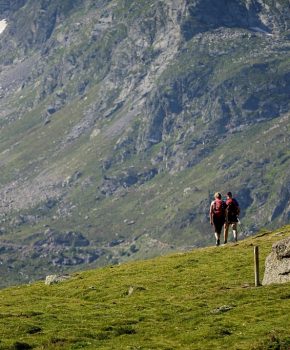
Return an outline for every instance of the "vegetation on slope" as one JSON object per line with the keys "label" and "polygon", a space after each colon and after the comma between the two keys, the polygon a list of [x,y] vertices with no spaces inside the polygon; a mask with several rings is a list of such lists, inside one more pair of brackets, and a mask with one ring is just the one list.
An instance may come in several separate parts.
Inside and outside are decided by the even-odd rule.
{"label": "vegetation on slope", "polygon": [[[289,317],[290,305],[289,284],[254,288],[253,275],[253,245],[259,245],[262,262],[269,253],[274,242],[290,235],[290,226],[274,232],[262,232],[256,236],[227,246],[198,249],[190,252],[176,254],[136,263],[129,263],[81,273],[74,274],[70,280],[57,285],[45,286],[43,281],[35,284],[6,289],[0,292],[1,339],[0,349],[136,349],[241,349],[288,349],[290,345],[289,330]],[[264,267],[262,263],[260,267],[262,273]]]}
{"label": "vegetation on slope", "polygon": [[70,1],[16,0],[8,17],[8,27],[0,38],[1,51],[0,60],[1,100],[0,123],[0,244],[2,285],[39,278],[47,273],[75,269],[80,265],[98,266],[151,256],[168,251],[211,243],[211,230],[208,220],[208,207],[214,190],[233,191],[242,206],[242,217],[247,233],[253,233],[265,226],[277,227],[290,221],[289,195],[289,94],[289,5],[287,1],[273,2],[221,1],[217,7],[215,0],[178,1]]}

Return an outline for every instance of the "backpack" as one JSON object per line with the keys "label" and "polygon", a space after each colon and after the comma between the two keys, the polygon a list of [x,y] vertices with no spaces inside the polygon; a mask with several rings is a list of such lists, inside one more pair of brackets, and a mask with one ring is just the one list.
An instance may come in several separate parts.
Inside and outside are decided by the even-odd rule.
{"label": "backpack", "polygon": [[218,199],[216,199],[213,204],[213,212],[215,216],[220,217],[224,215],[225,213],[225,204],[222,200]]}
{"label": "backpack", "polygon": [[227,217],[228,217],[232,218],[237,216],[238,214],[239,209],[236,201],[232,198],[230,198],[227,202],[227,210],[226,208]]}

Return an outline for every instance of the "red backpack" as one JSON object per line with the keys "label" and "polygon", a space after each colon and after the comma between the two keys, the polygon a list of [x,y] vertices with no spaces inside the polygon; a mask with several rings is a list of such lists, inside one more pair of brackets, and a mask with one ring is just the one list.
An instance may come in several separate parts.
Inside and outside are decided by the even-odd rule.
{"label": "red backpack", "polygon": [[228,199],[226,203],[227,203],[227,215],[230,217],[234,217],[238,215],[239,209],[237,202],[232,198],[231,198],[229,199]]}
{"label": "red backpack", "polygon": [[225,213],[225,203],[220,199],[215,199],[214,203],[213,204],[213,211],[214,215],[219,217],[224,215]]}

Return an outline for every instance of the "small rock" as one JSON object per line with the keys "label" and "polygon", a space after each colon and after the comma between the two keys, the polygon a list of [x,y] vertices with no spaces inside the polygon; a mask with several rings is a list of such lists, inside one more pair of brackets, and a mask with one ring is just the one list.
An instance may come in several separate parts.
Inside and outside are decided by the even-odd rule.
{"label": "small rock", "polygon": [[129,290],[128,291],[128,296],[131,296],[132,295],[134,291],[134,287],[130,286]]}
{"label": "small rock", "polygon": [[57,284],[58,283],[63,282],[71,278],[69,275],[47,275],[45,281],[45,285]]}
{"label": "small rock", "polygon": [[113,247],[121,244],[124,243],[125,240],[123,239],[114,239],[109,243],[109,247]]}
{"label": "small rock", "polygon": [[51,119],[50,118],[46,118],[44,122],[44,125],[46,125],[50,123],[51,121]]}
{"label": "small rock", "polygon": [[48,114],[51,115],[55,113],[56,112],[56,108],[53,106],[49,106],[47,109]]}
{"label": "small rock", "polygon": [[212,310],[211,313],[215,314],[227,312],[233,309],[233,306],[228,305],[225,305],[221,306],[217,308]]}
{"label": "small rock", "polygon": [[134,293],[138,291],[141,292],[139,291],[144,291],[147,289],[142,286],[130,286],[128,291],[127,294],[129,296],[130,296]]}

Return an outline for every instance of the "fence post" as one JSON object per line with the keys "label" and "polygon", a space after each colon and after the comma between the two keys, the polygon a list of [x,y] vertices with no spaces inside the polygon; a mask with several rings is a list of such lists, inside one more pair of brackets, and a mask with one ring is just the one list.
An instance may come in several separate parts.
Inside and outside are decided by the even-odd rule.
{"label": "fence post", "polygon": [[255,279],[255,285],[256,287],[261,286],[259,276],[259,248],[260,247],[256,246],[254,248],[254,263]]}

